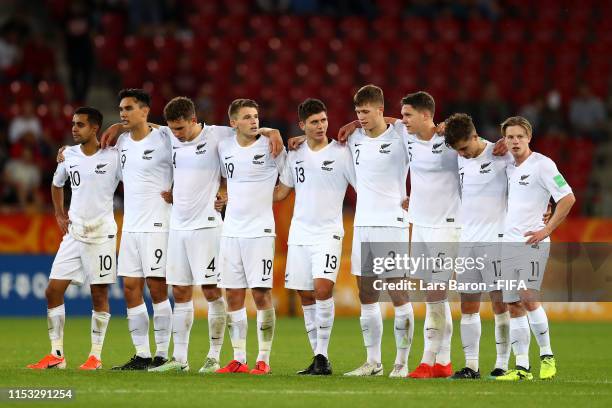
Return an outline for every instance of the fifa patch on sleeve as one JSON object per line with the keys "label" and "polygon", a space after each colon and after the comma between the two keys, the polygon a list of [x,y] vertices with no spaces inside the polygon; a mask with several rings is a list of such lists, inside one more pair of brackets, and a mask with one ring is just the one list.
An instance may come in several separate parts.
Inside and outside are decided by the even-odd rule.
{"label": "fifa patch on sleeve", "polygon": [[559,174],[553,178],[553,179],[558,187],[560,188],[566,185],[567,185],[567,183],[563,176],[560,174]]}

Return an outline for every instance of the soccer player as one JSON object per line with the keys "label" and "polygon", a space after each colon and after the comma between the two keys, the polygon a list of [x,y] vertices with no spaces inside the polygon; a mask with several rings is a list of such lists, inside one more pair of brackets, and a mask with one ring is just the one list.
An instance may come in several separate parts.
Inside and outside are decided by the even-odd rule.
{"label": "soccer player", "polygon": [[[220,373],[248,373],[261,375],[270,373],[269,360],[275,325],[275,313],[270,290],[273,284],[273,273],[275,226],[272,205],[274,188],[279,174],[284,165],[286,154],[284,150],[274,159],[270,153],[267,142],[259,136],[259,107],[255,101],[248,99],[237,99],[232,102],[228,110],[231,125],[236,131],[236,135],[219,143],[222,176],[227,180],[228,201],[220,246],[220,286],[226,289],[228,308],[230,337],[234,351],[234,359],[226,366],[215,372]],[[251,291],[257,310],[257,330],[259,349],[255,367],[249,371],[246,354],[247,316],[244,301],[248,287]]]}
{"label": "soccer player", "polygon": [[[551,159],[539,153],[531,151],[529,144],[532,138],[532,126],[525,118],[518,116],[509,118],[501,124],[501,132],[514,159],[514,163],[508,166],[508,212],[506,216],[502,250],[502,279],[507,282],[522,282],[527,289],[503,290],[504,301],[509,304],[510,314],[510,339],[516,359],[516,368],[495,379],[503,381],[533,380],[529,360],[530,328],[540,348],[540,379],[552,379],[556,373],[556,364],[550,343],[550,336],[547,316],[539,300],[539,294],[549,253],[550,235],[561,224],[576,201],[572,190]],[[545,226],[540,216],[545,210],[551,197],[557,202],[555,211]]]}
{"label": "soccer player", "polygon": [[[91,350],[88,360],[78,368],[85,370],[94,370],[102,368],[101,353],[110,315],[108,299],[108,285],[116,282],[116,239],[117,227],[113,213],[113,196],[120,179],[119,161],[116,149],[101,150],[96,136],[102,125],[103,117],[98,110],[91,107],[81,107],[75,110],[72,121],[72,136],[77,145],[71,146],[64,150],[65,161],[59,163],[53,178],[51,191],[57,222],[64,235],[51,269],[50,278],[46,291],[48,332],[51,343],[51,353],[38,362],[27,366],[31,369],[67,368],[63,348],[63,341],[65,317],[64,294],[70,284],[82,285],[86,283],[90,285],[93,307],[91,323]],[[70,179],[72,194],[68,215],[64,208],[64,183]]]}
{"label": "soccer player", "polygon": [[[136,353],[126,364],[112,368],[120,370],[144,370],[166,364],[172,324],[172,309],[167,296],[166,273],[167,245],[170,220],[170,205],[164,200],[162,193],[169,191],[172,185],[172,147],[169,139],[158,130],[148,125],[147,120],[151,102],[150,96],[141,89],[125,89],[119,92],[119,106],[121,123],[128,131],[120,136],[116,146],[119,151],[124,190],[124,215],[117,273],[124,278],[124,294],[127,305],[128,326]],[[153,320],[156,348],[155,358],[151,358],[149,339],[149,315],[143,297],[143,289],[145,281],[149,289],[153,303]]]}
{"label": "soccer player", "polygon": [[294,188],[296,195],[293,216],[289,232],[285,288],[297,290],[301,300],[307,333],[314,356],[311,365],[297,374],[314,375],[332,375],[332,368],[328,358],[328,348],[334,320],[334,308],[333,289],[340,266],[342,248],[343,226],[342,209],[344,197],[348,184],[355,185],[355,176],[350,150],[327,137],[328,120],[326,107],[321,100],[308,98],[298,106],[299,125],[306,135],[306,141],[296,150],[290,151],[274,195],[274,201],[285,199]]}
{"label": "soccer player", "polygon": [[[506,209],[507,183],[506,168],[513,160],[510,152],[502,156],[493,155],[494,144],[479,137],[470,116],[466,114],[458,113],[449,117],[445,122],[445,143],[458,152],[458,161],[461,192],[461,202],[458,215],[461,228],[460,244],[457,259],[472,260],[456,272],[456,279],[461,284],[486,284],[488,288],[495,320],[495,334],[497,357],[491,376],[495,377],[504,374],[508,368],[508,361],[510,353],[509,330],[510,317],[507,306],[503,301],[501,291],[497,287],[497,281],[501,276],[501,247]],[[481,333],[480,308],[481,290],[466,290],[461,292],[461,336],[466,363],[465,367],[455,373],[451,378],[456,379],[480,379],[479,364],[479,344]]]}

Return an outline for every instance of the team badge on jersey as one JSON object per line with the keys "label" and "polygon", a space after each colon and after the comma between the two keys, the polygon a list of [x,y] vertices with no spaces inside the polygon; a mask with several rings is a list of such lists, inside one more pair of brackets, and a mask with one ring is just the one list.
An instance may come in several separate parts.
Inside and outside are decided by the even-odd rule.
{"label": "team badge on jersey", "polygon": [[106,170],[102,170],[109,164],[107,163],[99,163],[101,164],[97,164],[95,172],[97,174],[106,174]]}
{"label": "team badge on jersey", "polygon": [[437,154],[443,153],[442,152],[441,146],[445,143],[443,142],[439,142],[441,143],[437,143],[433,144],[432,149],[432,153]]}
{"label": "team badge on jersey", "polygon": [[323,161],[321,169],[327,171],[332,171],[333,169],[333,167],[328,167],[336,161],[332,160],[326,160],[324,161]]}
{"label": "team badge on jersey", "polygon": [[145,150],[143,153],[142,159],[147,160],[151,160],[152,158],[151,153],[152,153],[156,150],[154,149],[148,149],[150,150]]}
{"label": "team badge on jersey", "polygon": [[263,160],[259,160],[265,157],[265,154],[255,154],[253,158],[253,164],[259,165],[263,165],[265,163]]}
{"label": "team badge on jersey", "polygon": [[196,155],[200,155],[206,153],[206,149],[203,148],[207,145],[206,141],[205,143],[200,144],[196,146]]}

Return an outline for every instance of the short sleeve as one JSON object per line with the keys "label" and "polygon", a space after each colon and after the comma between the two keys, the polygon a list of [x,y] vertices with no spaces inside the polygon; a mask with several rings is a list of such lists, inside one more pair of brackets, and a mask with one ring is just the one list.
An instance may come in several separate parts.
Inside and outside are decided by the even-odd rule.
{"label": "short sleeve", "polygon": [[279,174],[282,174],[283,171],[287,160],[287,151],[283,148],[280,153],[274,159]]}
{"label": "short sleeve", "polygon": [[558,170],[554,162],[548,158],[546,158],[541,162],[539,175],[541,184],[552,196],[555,202],[557,202],[572,192],[571,188],[567,182]]}
{"label": "short sleeve", "polygon": [[232,127],[224,126],[219,126],[215,125],[214,127],[219,136],[219,140],[224,140],[222,139],[227,138],[235,136],[235,131]]}
{"label": "short sleeve", "polygon": [[55,172],[53,176],[53,180],[52,182],[55,187],[63,187],[65,183],[68,178],[68,173],[66,169],[65,162],[66,161],[59,163]]}
{"label": "short sleeve", "polygon": [[344,175],[349,184],[354,188],[356,188],[356,179],[355,168],[353,162],[352,156],[349,147],[343,148],[343,153]]}
{"label": "short sleeve", "polygon": [[283,169],[280,173],[280,182],[284,185],[288,187],[294,188],[295,184],[292,175],[290,162],[292,161],[289,158],[291,154],[288,154],[284,164]]}

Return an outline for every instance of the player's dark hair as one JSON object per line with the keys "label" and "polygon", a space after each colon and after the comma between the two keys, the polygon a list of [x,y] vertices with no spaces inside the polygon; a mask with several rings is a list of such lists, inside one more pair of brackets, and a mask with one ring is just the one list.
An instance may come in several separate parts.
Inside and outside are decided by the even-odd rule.
{"label": "player's dark hair", "polygon": [[311,116],[323,112],[327,112],[327,109],[325,105],[321,100],[313,98],[308,98],[302,102],[298,107],[298,116],[299,120],[304,122]]}
{"label": "player's dark hair", "polygon": [[353,100],[354,106],[362,106],[366,104],[372,104],[377,105],[384,106],[384,96],[383,92],[381,88],[371,84],[364,86],[358,90],[354,96]]}
{"label": "player's dark hair", "polygon": [[124,98],[132,97],[137,100],[138,104],[142,107],[144,106],[149,107],[151,106],[151,96],[147,92],[142,89],[134,88],[130,88],[126,89],[122,89],[118,94],[119,102]]}
{"label": "player's dark hair", "polygon": [[195,116],[195,106],[192,100],[186,97],[180,96],[174,98],[168,102],[164,108],[163,113],[166,121],[176,121],[181,119],[190,120]]}
{"label": "player's dark hair", "polygon": [[98,126],[98,130],[102,129],[103,117],[101,112],[95,108],[88,106],[78,107],[74,112],[74,114],[80,114],[87,115],[88,122],[92,125]]}
{"label": "player's dark hair", "polygon": [[232,101],[228,109],[228,114],[230,119],[235,119],[235,117],[241,108],[245,107],[249,107],[254,108],[259,112],[259,106],[254,100],[248,99],[237,99]]}
{"label": "player's dark hair", "polygon": [[506,137],[506,129],[511,126],[519,126],[526,130],[528,136],[531,137],[533,132],[532,126],[529,121],[525,118],[521,116],[514,116],[507,119],[500,125],[502,137]]}
{"label": "player's dark hair", "polygon": [[462,113],[455,113],[445,120],[445,126],[444,135],[446,144],[452,148],[455,147],[458,142],[468,140],[476,131],[472,119],[469,115]]}
{"label": "player's dark hair", "polygon": [[430,112],[432,117],[434,116],[435,112],[435,102],[433,97],[429,93],[422,91],[417,91],[419,92],[411,93],[401,99],[401,105],[409,105],[419,112],[426,111]]}

